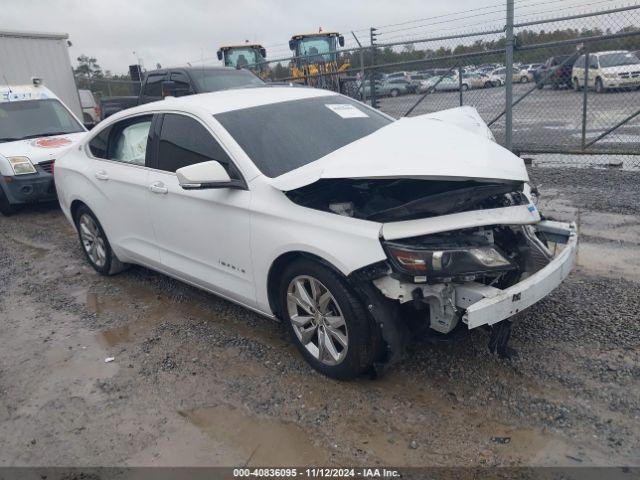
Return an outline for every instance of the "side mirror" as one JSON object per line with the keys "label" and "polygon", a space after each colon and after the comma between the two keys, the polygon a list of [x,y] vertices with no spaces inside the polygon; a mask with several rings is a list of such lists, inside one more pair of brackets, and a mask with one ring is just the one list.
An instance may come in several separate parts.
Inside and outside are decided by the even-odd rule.
{"label": "side mirror", "polygon": [[218,161],[212,160],[205,162],[199,163],[180,168],[176,172],[177,178],[180,185],[183,189],[199,189],[222,188],[244,188],[243,182],[238,180],[232,180],[223,166]]}
{"label": "side mirror", "polygon": [[339,34],[338,41],[340,47],[344,47],[345,42],[344,40],[344,36]]}
{"label": "side mirror", "polygon": [[266,50],[265,48],[261,48],[260,51],[261,56],[266,59]]}
{"label": "side mirror", "polygon": [[222,50],[218,50],[217,52],[217,56],[218,60],[222,61]]}
{"label": "side mirror", "polygon": [[294,40],[289,40],[289,48],[291,51],[295,51],[296,47],[296,41]]}

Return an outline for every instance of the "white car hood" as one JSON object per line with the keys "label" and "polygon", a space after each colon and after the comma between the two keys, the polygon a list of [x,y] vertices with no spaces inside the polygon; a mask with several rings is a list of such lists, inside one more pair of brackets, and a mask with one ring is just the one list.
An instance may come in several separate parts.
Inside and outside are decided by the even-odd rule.
{"label": "white car hood", "polygon": [[293,190],[313,183],[321,179],[342,178],[362,179],[401,178],[453,180],[508,181],[529,181],[523,160],[487,138],[487,128],[473,108],[463,107],[433,114],[400,119],[313,162],[271,180],[273,186],[283,191]]}
{"label": "white car hood", "polygon": [[58,158],[81,139],[85,136],[87,132],[74,133],[55,136],[48,136],[16,141],[12,142],[0,143],[0,155],[5,157],[12,156],[26,156],[35,164],[45,161]]}

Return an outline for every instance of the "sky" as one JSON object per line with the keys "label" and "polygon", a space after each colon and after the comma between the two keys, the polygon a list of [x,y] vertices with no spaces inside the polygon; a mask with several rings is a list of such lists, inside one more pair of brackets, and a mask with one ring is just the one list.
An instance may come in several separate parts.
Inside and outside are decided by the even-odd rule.
{"label": "sky", "polygon": [[[368,26],[380,27],[381,37],[396,41],[433,34],[445,34],[504,25],[504,0],[237,0],[26,0],[2,0],[0,11],[0,30],[69,33],[71,43],[70,56],[75,66],[77,56],[84,54],[95,57],[103,70],[118,74],[128,72],[128,66],[142,59],[145,68],[154,69],[157,63],[165,67],[183,65],[187,63],[217,65],[216,52],[220,45],[242,43],[246,40],[263,44],[267,49],[267,59],[281,58],[290,55],[287,44],[291,34],[314,32],[320,28],[342,32],[349,46],[354,44],[351,29],[368,44]],[[622,3],[611,0],[516,0],[516,15],[526,20],[553,15],[569,15],[586,9],[614,8]]]}

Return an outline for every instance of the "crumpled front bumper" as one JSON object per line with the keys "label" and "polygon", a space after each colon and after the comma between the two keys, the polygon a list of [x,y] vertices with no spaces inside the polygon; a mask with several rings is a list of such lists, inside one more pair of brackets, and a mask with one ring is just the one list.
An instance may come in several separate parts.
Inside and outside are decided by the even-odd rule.
{"label": "crumpled front bumper", "polygon": [[462,319],[470,329],[485,325],[491,325],[506,319],[531,306],[546,296],[558,286],[567,277],[574,265],[578,247],[578,238],[576,224],[542,221],[535,227],[554,237],[557,242],[565,244],[563,249],[543,268],[515,285],[503,290],[477,283],[470,283],[460,284],[455,287],[456,306],[465,309]]}

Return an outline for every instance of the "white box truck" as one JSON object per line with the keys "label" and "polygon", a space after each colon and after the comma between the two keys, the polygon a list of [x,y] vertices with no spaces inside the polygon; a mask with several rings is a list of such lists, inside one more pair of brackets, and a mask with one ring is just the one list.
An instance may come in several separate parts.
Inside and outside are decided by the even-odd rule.
{"label": "white box truck", "polygon": [[83,118],[80,100],[73,73],[68,50],[68,34],[31,32],[0,31],[0,85],[22,85],[31,84],[33,77],[40,78],[46,87],[50,90],[79,118]]}

